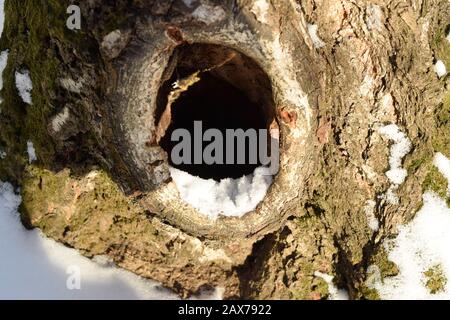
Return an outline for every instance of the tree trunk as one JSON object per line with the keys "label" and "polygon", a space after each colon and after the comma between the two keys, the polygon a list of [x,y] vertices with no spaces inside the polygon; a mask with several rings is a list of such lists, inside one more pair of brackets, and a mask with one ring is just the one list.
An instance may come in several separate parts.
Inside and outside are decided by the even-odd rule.
{"label": "tree trunk", "polygon": [[[25,226],[40,228],[46,235],[81,251],[86,256],[106,255],[123,268],[157,281],[186,297],[205,288],[224,287],[224,298],[258,298],[319,299],[329,296],[328,285],[316,272],[334,275],[336,285],[347,290],[351,298],[370,298],[374,294],[364,284],[367,265],[376,263],[386,272],[393,268],[381,246],[382,240],[394,234],[398,225],[410,219],[421,205],[421,193],[436,173],[432,168],[432,157],[437,150],[450,156],[449,104],[442,104],[449,78],[438,79],[433,68],[436,59],[445,60],[450,67],[450,49],[445,39],[450,15],[450,2],[442,0],[379,1],[229,0],[81,1],[81,31],[66,28],[68,1],[6,0],[6,22],[0,48],[9,50],[8,64],[3,74],[0,145],[7,155],[0,162],[0,178],[20,185],[23,201],[21,212]],[[173,76],[174,64],[204,69],[221,67],[229,58],[236,67],[224,75],[240,90],[261,97],[267,122],[273,117],[280,133],[280,170],[262,203],[242,218],[221,217],[212,221],[182,200],[169,174],[167,153],[158,142],[172,116],[158,109],[162,84]],[[382,130],[393,123],[411,144],[397,169],[406,169],[409,176],[395,184],[388,176],[392,146],[400,143]],[[29,69],[33,85],[31,106],[20,100],[15,84],[15,71]],[[33,142],[39,160],[30,164],[25,151],[28,140]],[[192,44],[203,44],[198,51],[181,49]],[[443,187],[435,182],[430,186],[439,191]]]}

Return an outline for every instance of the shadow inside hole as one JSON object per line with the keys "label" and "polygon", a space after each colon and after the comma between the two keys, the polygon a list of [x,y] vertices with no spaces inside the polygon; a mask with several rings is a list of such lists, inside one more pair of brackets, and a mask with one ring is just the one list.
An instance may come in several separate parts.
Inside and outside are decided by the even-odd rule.
{"label": "shadow inside hole", "polygon": [[[167,105],[168,97],[176,81],[187,77],[198,71],[203,71],[199,74],[200,80],[184,91],[171,107],[171,122],[159,144],[169,154],[169,164],[176,168],[205,179],[213,179],[217,181],[226,178],[231,178],[235,179],[252,173],[258,167],[262,165],[258,157],[257,163],[251,164],[249,160],[249,141],[246,139],[246,160],[244,164],[225,164],[226,154],[226,144],[225,133],[226,129],[241,129],[245,131],[249,129],[268,129],[274,120],[275,114],[270,81],[268,77],[260,67],[251,59],[232,49],[221,46],[205,44],[193,44],[178,47],[172,58],[177,60],[170,79],[163,83],[158,94],[156,117],[158,123]],[[212,128],[220,130],[224,138],[224,145],[223,154],[224,164],[193,164],[194,150],[194,138],[203,138],[194,136],[194,121],[202,121],[202,132]],[[172,134],[175,129],[187,129],[191,136],[191,164],[174,164],[171,159],[172,148],[180,142],[171,140]],[[210,142],[206,141],[202,143],[203,150]],[[237,152],[237,143],[235,143],[235,161]],[[267,155],[271,150],[266,150]],[[271,143],[267,143],[268,149]]]}

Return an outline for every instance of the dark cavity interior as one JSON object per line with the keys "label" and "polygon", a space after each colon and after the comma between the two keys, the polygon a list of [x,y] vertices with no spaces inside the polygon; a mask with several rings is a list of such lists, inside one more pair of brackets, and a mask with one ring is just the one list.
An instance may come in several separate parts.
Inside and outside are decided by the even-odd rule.
{"label": "dark cavity interior", "polygon": [[[262,163],[249,164],[248,157],[248,141],[246,141],[247,159],[245,164],[186,164],[176,165],[171,161],[171,150],[178,142],[171,142],[172,131],[181,127],[190,131],[193,141],[194,137],[194,121],[202,121],[203,132],[210,128],[215,128],[220,130],[225,138],[225,129],[268,129],[275,117],[275,109],[272,94],[270,80],[263,70],[251,59],[235,50],[223,46],[207,44],[181,45],[175,49],[164,75],[157,99],[156,124],[160,123],[167,108],[168,98],[175,82],[186,78],[199,70],[200,80],[191,86],[185,91],[172,103],[171,108],[170,124],[159,142],[160,146],[167,152],[170,165],[193,175],[206,179],[213,179],[217,181],[226,178],[238,178],[252,173]],[[225,140],[224,138],[224,158],[226,157]],[[203,149],[210,143],[203,142]],[[192,145],[191,152],[193,158],[194,152]]]}

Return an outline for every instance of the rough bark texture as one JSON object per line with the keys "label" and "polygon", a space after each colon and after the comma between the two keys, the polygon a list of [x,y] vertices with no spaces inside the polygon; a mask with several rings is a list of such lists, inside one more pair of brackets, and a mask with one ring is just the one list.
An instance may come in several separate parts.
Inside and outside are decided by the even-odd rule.
{"label": "rough bark texture", "polygon": [[[75,32],[65,28],[67,1],[6,0],[6,25],[0,48],[10,50],[2,94],[0,144],[7,154],[0,162],[0,178],[20,185],[23,198],[22,219],[27,226],[41,228],[46,235],[78,249],[87,256],[107,255],[120,266],[143,276],[157,280],[185,297],[203,288],[224,287],[226,298],[273,298],[318,299],[328,297],[327,283],[313,275],[315,271],[333,274],[337,285],[348,290],[351,298],[372,298],[375,294],[364,286],[366,266],[377,263],[386,275],[393,267],[379,248],[382,239],[395,234],[397,225],[409,220],[420,206],[423,189],[446,190],[430,163],[437,150],[450,157],[450,102],[447,78],[438,79],[433,69],[435,59],[445,60],[450,67],[450,48],[445,39],[450,16],[450,3],[446,1],[345,1],[261,0],[193,1],[191,8],[182,1],[104,1],[98,0],[82,1],[82,30]],[[174,49],[184,43],[213,43],[233,48],[257,62],[271,80],[277,120],[280,129],[281,169],[266,197],[257,209],[240,219],[223,217],[216,221],[209,220],[181,200],[168,172],[167,155],[154,141],[156,132],[155,114],[157,94]],[[393,205],[383,196],[391,186],[387,176],[390,141],[378,133],[379,126],[396,123],[412,142],[413,148],[403,161],[410,175],[395,192],[400,201]],[[21,102],[14,85],[14,71],[28,67],[33,81],[33,105],[27,106]],[[381,222],[378,232],[369,229],[365,207],[369,200],[375,201],[374,215]],[[39,160],[31,165],[27,163],[25,144],[33,140]],[[308,24],[316,24],[324,46],[317,45],[308,32]],[[60,126],[51,125],[61,112],[69,112],[69,119]]]}

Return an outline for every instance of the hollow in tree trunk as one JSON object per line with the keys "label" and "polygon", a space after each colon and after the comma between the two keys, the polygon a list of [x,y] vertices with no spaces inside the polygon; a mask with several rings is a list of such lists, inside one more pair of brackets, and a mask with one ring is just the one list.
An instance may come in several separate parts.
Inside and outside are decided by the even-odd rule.
{"label": "hollow in tree trunk", "polygon": [[[365,286],[367,265],[375,263],[387,274],[396,268],[388,261],[381,241],[396,233],[398,225],[409,220],[420,206],[424,182],[433,175],[432,158],[437,151],[450,155],[449,104],[442,103],[449,78],[437,78],[433,66],[438,55],[450,65],[450,50],[445,40],[450,14],[449,1],[336,1],[270,0],[184,1],[81,1],[81,30],[71,30],[66,27],[68,1],[6,0],[6,23],[0,48],[9,52],[2,93],[0,145],[7,155],[0,161],[0,178],[21,186],[23,223],[30,228],[40,228],[47,236],[75,248],[88,257],[104,254],[121,267],[158,281],[185,297],[207,288],[223,288],[224,298],[254,298],[320,299],[329,296],[329,285],[317,272],[333,275],[335,285],[348,291],[350,298],[370,298],[374,293]],[[171,176],[172,133],[180,127],[192,132],[196,119],[207,128],[269,129],[280,148],[279,170],[261,203],[242,217],[221,216],[212,220],[182,198]],[[190,165],[177,168],[207,179],[239,178],[252,172],[260,163],[249,165]],[[396,144],[385,128],[393,128],[410,143],[397,168],[407,172],[405,179],[393,180],[388,174],[391,147]],[[28,69],[33,83],[31,105],[22,101],[15,86],[15,72]],[[30,163],[25,151],[31,140],[39,160]]]}

